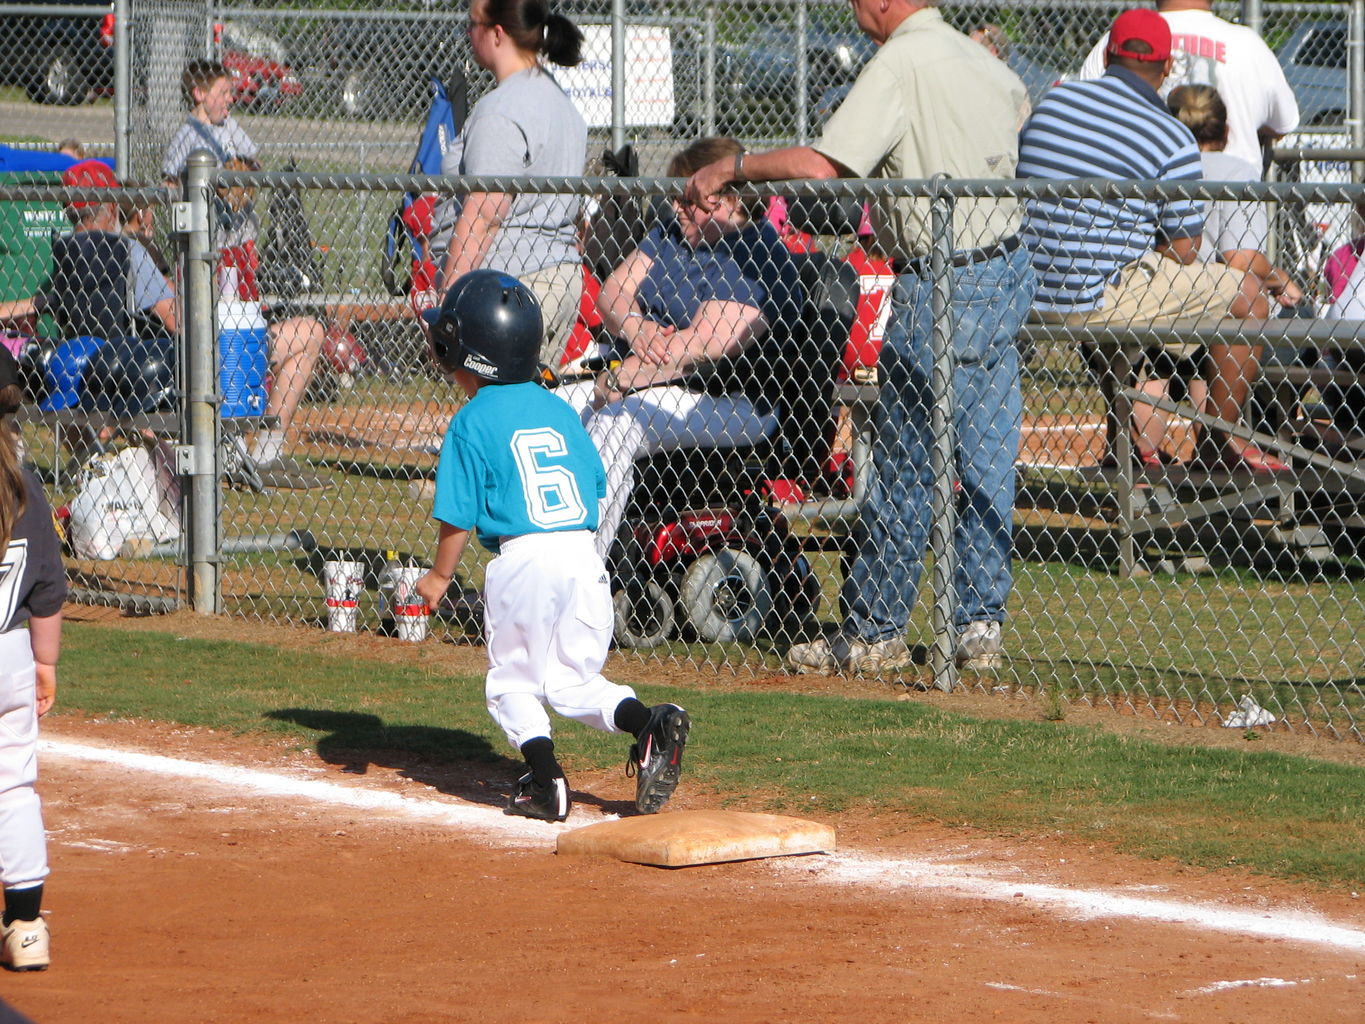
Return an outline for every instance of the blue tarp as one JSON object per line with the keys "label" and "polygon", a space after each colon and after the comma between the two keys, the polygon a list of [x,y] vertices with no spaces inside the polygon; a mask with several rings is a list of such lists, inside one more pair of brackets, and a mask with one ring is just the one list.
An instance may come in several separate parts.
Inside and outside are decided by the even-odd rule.
{"label": "blue tarp", "polygon": [[[79,161],[69,156],[56,152],[16,148],[0,144],[0,173],[42,172],[62,172]],[[102,161],[113,169],[113,161],[106,159]]]}

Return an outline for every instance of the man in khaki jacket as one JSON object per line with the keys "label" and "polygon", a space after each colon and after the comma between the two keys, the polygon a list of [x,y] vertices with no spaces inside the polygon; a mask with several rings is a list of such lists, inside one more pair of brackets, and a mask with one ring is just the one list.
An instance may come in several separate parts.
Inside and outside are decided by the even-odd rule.
{"label": "man in khaki jacket", "polygon": [[[850,0],[858,25],[879,47],[814,145],[746,155],[704,167],[688,181],[686,200],[710,206],[728,182],[843,177],[1013,179],[1020,117],[1028,101],[1026,89],[1014,72],[975,41],[951,28],[934,6],[912,0]],[[791,648],[788,664],[802,672],[875,672],[909,665],[911,655],[904,636],[917,593],[931,520],[931,414],[936,388],[932,380],[929,202],[887,192],[875,195],[869,211],[878,246],[893,258],[898,276],[879,364],[880,394],[875,416],[874,473],[855,536],[858,549],[841,592],[846,615],[838,635]],[[1018,242],[1018,206],[1013,200],[959,200],[955,203],[953,273],[953,411],[960,516],[955,534],[957,661],[968,669],[993,669],[1001,659],[1001,626],[1011,585],[1010,550],[1021,402],[1015,336],[1028,314],[1035,286],[1027,254]]]}

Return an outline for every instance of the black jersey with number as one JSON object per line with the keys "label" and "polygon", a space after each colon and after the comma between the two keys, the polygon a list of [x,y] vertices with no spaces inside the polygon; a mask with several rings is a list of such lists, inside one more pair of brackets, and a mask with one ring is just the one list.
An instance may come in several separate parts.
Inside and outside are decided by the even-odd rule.
{"label": "black jersey with number", "polygon": [[23,474],[26,491],[26,508],[18,521],[8,545],[0,555],[0,634],[24,623],[32,616],[50,616],[61,610],[66,594],[66,581],[60,548],[53,523],[51,510],[36,477],[25,468]]}

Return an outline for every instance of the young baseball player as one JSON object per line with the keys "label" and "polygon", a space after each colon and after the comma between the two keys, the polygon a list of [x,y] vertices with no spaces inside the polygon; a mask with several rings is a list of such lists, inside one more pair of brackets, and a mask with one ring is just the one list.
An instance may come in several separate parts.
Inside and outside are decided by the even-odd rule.
{"label": "young baseball player", "polygon": [[454,282],[440,307],[426,312],[434,361],[461,386],[470,399],[449,424],[438,465],[433,515],[440,527],[433,568],[417,583],[418,594],[434,609],[445,594],[472,530],[497,557],[486,567],[484,601],[488,661],[486,699],[489,712],[528,764],[505,808],[506,813],[563,822],[571,807],[568,785],[555,755],[546,703],[558,713],[601,730],[634,735],[626,772],[637,776],[636,807],[643,813],[657,813],[676,789],[690,725],[688,714],[675,704],[645,706],[630,688],[609,682],[601,673],[612,635],[613,611],[608,575],[593,542],[606,477],[600,458],[574,410],[539,384],[538,354],[542,330],[541,310],[534,294],[513,276],[487,269],[466,273]]}
{"label": "young baseball player", "polygon": [[19,367],[7,348],[0,346],[0,872],[4,903],[0,942],[0,965],[15,971],[46,970],[50,961],[48,928],[40,913],[48,864],[40,797],[36,794],[38,719],[53,706],[66,582],[51,512],[36,477],[21,465],[9,418],[23,401]]}

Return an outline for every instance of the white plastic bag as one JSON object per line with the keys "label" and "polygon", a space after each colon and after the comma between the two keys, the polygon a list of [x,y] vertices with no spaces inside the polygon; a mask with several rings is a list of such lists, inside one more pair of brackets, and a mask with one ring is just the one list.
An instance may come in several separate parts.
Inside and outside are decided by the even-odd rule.
{"label": "white plastic bag", "polygon": [[1269,711],[1258,705],[1251,695],[1247,694],[1242,697],[1238,705],[1238,710],[1223,720],[1223,728],[1251,728],[1269,725],[1276,723],[1276,717]]}
{"label": "white plastic bag", "polygon": [[79,491],[70,505],[70,524],[73,549],[78,557],[107,560],[117,557],[125,548],[174,541],[180,536],[180,482],[173,470],[173,456],[167,443],[161,442],[150,448],[141,445],[96,456],[83,469]]}

